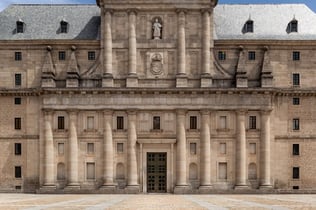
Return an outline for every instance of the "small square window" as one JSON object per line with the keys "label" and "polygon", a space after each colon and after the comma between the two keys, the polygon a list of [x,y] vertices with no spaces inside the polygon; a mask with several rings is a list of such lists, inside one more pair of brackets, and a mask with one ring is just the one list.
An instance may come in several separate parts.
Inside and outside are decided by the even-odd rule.
{"label": "small square window", "polygon": [[192,155],[196,155],[197,151],[196,150],[197,148],[196,143],[190,143],[190,154]]}
{"label": "small square window", "polygon": [[300,168],[298,167],[293,167],[293,179],[299,179],[300,177]]}
{"label": "small square window", "polygon": [[96,59],[95,52],[93,51],[89,51],[88,54],[88,60],[95,60]]}
{"label": "small square window", "polygon": [[15,118],[14,121],[15,130],[21,130],[21,118]]}
{"label": "small square window", "polygon": [[153,119],[153,129],[156,130],[160,130],[160,116],[154,116]]}
{"label": "small square window", "polygon": [[64,130],[65,128],[64,116],[58,116],[58,130]]}
{"label": "small square window", "polygon": [[94,153],[95,148],[94,147],[94,143],[87,143],[87,153],[92,154],[90,153]]}
{"label": "small square window", "polygon": [[190,129],[194,130],[197,129],[197,116],[190,116]]}
{"label": "small square window", "polygon": [[256,116],[249,116],[249,129],[256,129],[257,128],[256,123]]}
{"label": "small square window", "polygon": [[300,59],[300,52],[298,51],[294,51],[292,55],[293,57],[293,61],[299,61]]}
{"label": "small square window", "polygon": [[300,120],[298,118],[294,118],[296,119],[293,119],[293,130],[300,130]]}
{"label": "small square window", "polygon": [[66,52],[64,51],[59,51],[58,56],[59,54],[59,60],[66,60]]}
{"label": "small square window", "polygon": [[256,52],[254,51],[249,51],[248,54],[248,60],[256,60]]}
{"label": "small square window", "polygon": [[220,61],[226,60],[226,52],[222,51],[219,51],[218,54],[218,60],[222,60]]}
{"label": "small square window", "polygon": [[293,86],[299,86],[300,84],[300,74],[296,73],[295,73],[292,75],[293,79],[292,77],[293,81]]}
{"label": "small square window", "polygon": [[122,116],[117,116],[117,130],[123,130],[124,128],[124,117]]}
{"label": "small square window", "polygon": [[22,52],[15,52],[15,61],[21,61],[22,59]]}
{"label": "small square window", "polygon": [[220,143],[220,154],[226,154],[226,143]]}
{"label": "small square window", "polygon": [[63,155],[64,153],[64,143],[58,143],[58,153],[59,155]]}
{"label": "small square window", "polygon": [[117,143],[117,153],[123,153],[124,149],[124,144],[122,143]]}
{"label": "small square window", "polygon": [[22,75],[20,74],[15,74],[15,85],[16,87],[20,87],[22,84]]}
{"label": "small square window", "polygon": [[22,153],[22,144],[20,143],[15,143],[15,155],[21,155]]}
{"label": "small square window", "polygon": [[14,104],[17,105],[21,105],[21,98],[17,97],[15,98],[14,99]]}
{"label": "small square window", "polygon": [[300,155],[300,149],[299,144],[293,144],[293,153],[291,153],[295,156]]}
{"label": "small square window", "polygon": [[300,98],[293,98],[293,105],[300,105]]}
{"label": "small square window", "polygon": [[15,178],[22,178],[22,167],[20,166],[15,166]]}
{"label": "small square window", "polygon": [[249,146],[249,153],[252,154],[256,154],[256,143],[250,143]]}

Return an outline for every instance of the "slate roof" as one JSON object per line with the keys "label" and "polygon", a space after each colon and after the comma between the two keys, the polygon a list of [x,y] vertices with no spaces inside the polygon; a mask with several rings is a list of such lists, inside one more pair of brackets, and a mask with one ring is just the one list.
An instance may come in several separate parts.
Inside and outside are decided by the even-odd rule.
{"label": "slate roof", "polygon": [[[303,4],[220,4],[216,6],[214,20],[215,24],[214,37],[217,40],[316,40],[316,14]],[[74,39],[81,40],[95,40],[99,39],[100,29],[100,10],[98,6],[94,5],[33,5],[13,4],[0,13],[0,40],[47,40],[51,39],[64,40]],[[254,33],[243,33],[243,26],[248,19],[254,21]],[[288,33],[287,28],[289,22],[294,19],[298,20],[298,33]],[[26,29],[24,33],[16,33],[16,22],[20,19],[25,23]],[[65,20],[69,23],[69,28],[68,33],[60,33],[60,21]]]}

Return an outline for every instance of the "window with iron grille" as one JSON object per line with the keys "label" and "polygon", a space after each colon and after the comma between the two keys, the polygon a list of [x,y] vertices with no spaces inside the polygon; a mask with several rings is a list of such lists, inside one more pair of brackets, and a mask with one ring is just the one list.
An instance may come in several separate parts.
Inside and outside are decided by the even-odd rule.
{"label": "window with iron grille", "polygon": [[300,149],[299,144],[293,144],[293,155],[295,155],[295,156],[300,154]]}
{"label": "window with iron grille", "polygon": [[298,167],[293,167],[293,179],[299,179],[300,177],[300,168]]}
{"label": "window with iron grille", "polygon": [[226,60],[226,52],[222,51],[219,51],[218,54],[218,59],[222,61],[225,60]]}
{"label": "window with iron grille", "polygon": [[61,130],[65,129],[65,124],[64,120],[65,122],[64,116],[58,116],[58,120],[57,124],[59,124],[57,126],[59,130]]}
{"label": "window with iron grille", "polygon": [[190,129],[197,129],[197,116],[190,116]]}
{"label": "window with iron grille", "polygon": [[299,86],[300,84],[300,74],[296,73],[294,73],[293,76],[292,80],[293,78],[293,85],[295,86]]}
{"label": "window with iron grille", "polygon": [[15,74],[15,86],[21,86],[22,84],[22,75],[20,74]]}
{"label": "window with iron grille", "polygon": [[14,121],[15,130],[21,130],[21,118],[15,118]]}
{"label": "window with iron grille", "polygon": [[300,130],[300,120],[298,118],[294,118],[296,119],[293,119],[293,130]]}
{"label": "window with iron grille", "polygon": [[248,60],[256,60],[256,52],[254,51],[249,51],[248,54]]}
{"label": "window with iron grille", "polygon": [[160,130],[160,116],[154,116],[153,119],[153,129],[156,130]]}
{"label": "window with iron grille", "polygon": [[249,116],[249,129],[256,129],[257,128],[256,123],[256,116]]}
{"label": "window with iron grille", "polygon": [[59,51],[58,55],[59,53],[59,60],[66,60],[66,52],[64,51]]}
{"label": "window with iron grille", "polygon": [[16,97],[15,99],[14,97],[14,104],[17,105],[21,105],[21,98],[20,97]]}
{"label": "window with iron grille", "polygon": [[300,105],[300,98],[293,98],[293,105]]}
{"label": "window with iron grille", "polygon": [[88,60],[95,60],[96,59],[95,52],[93,51],[89,51],[88,54]]}
{"label": "window with iron grille", "polygon": [[21,61],[22,59],[22,52],[15,52],[15,61]]}
{"label": "window with iron grille", "polygon": [[123,130],[124,128],[124,117],[122,116],[117,116],[117,130]]}
{"label": "window with iron grille", "polygon": [[298,51],[294,51],[293,54],[293,61],[299,61],[300,59],[300,52]]}

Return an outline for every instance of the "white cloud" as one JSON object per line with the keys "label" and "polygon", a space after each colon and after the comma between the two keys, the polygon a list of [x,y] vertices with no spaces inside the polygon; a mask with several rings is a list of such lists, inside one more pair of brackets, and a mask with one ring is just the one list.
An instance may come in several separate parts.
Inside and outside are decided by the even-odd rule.
{"label": "white cloud", "polygon": [[80,3],[79,0],[0,0],[0,11],[1,11],[7,7],[11,4],[69,4]]}

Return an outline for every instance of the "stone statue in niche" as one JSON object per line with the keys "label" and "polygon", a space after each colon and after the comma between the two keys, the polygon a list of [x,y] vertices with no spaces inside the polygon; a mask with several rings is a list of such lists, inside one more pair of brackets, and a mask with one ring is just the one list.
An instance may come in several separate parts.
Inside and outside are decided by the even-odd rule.
{"label": "stone statue in niche", "polygon": [[163,68],[162,55],[157,53],[153,55],[151,59],[151,70],[152,74],[157,75],[158,75],[162,74],[163,70]]}
{"label": "stone statue in niche", "polygon": [[154,18],[156,19],[154,20],[152,28],[153,28],[153,39],[162,39],[162,25],[158,18]]}

